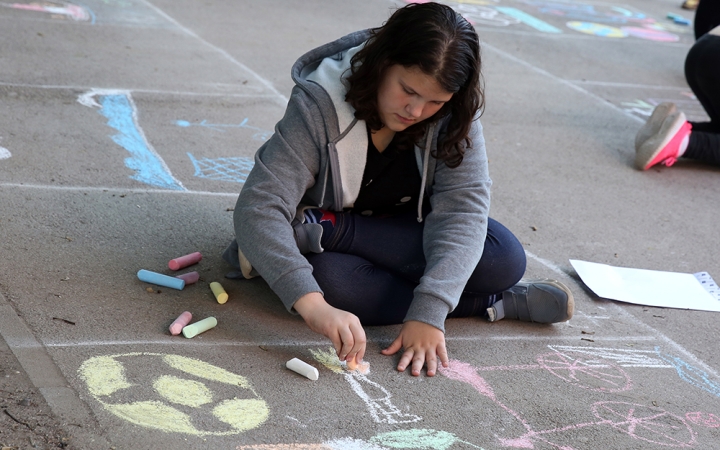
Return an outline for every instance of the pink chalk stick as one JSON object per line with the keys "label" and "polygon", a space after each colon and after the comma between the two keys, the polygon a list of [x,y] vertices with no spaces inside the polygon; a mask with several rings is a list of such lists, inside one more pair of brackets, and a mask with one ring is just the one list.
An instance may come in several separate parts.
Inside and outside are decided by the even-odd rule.
{"label": "pink chalk stick", "polygon": [[192,284],[196,283],[199,279],[199,276],[198,272],[194,271],[193,272],[189,272],[184,274],[178,275],[176,277],[184,280],[186,285]]}
{"label": "pink chalk stick", "polygon": [[179,270],[181,269],[197,263],[203,258],[200,252],[195,252],[190,254],[170,260],[167,266],[172,270]]}
{"label": "pink chalk stick", "polygon": [[170,325],[169,330],[172,335],[179,335],[184,327],[192,320],[192,315],[189,311],[185,311]]}

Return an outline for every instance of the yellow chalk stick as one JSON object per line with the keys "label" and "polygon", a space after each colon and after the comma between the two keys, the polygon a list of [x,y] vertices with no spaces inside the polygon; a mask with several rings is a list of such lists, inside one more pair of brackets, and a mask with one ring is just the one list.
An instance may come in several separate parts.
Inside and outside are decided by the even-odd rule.
{"label": "yellow chalk stick", "polygon": [[225,291],[221,284],[217,282],[211,282],[210,287],[212,291],[215,296],[218,303],[222,304],[226,303],[228,299],[228,295]]}
{"label": "yellow chalk stick", "polygon": [[183,335],[187,338],[191,338],[210,329],[215,327],[217,324],[217,319],[214,317],[209,317],[195,323],[185,326],[182,330]]}

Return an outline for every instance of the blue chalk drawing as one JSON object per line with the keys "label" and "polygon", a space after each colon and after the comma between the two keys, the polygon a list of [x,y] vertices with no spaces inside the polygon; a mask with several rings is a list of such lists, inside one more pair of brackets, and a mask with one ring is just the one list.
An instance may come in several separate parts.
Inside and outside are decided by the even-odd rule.
{"label": "blue chalk drawing", "polygon": [[204,157],[200,159],[195,158],[191,153],[186,153],[195,167],[195,172],[194,176],[201,178],[205,178],[214,180],[244,183],[254,165],[254,159],[247,157],[238,157],[218,158],[212,159]]}
{"label": "blue chalk drawing", "polygon": [[245,118],[240,124],[211,124],[204,120],[198,123],[193,123],[183,120],[176,120],[176,126],[185,127],[197,126],[204,127],[217,131],[224,132],[224,128],[243,128],[257,131],[252,137],[256,140],[265,141],[273,134],[271,131],[264,130],[260,128],[248,125],[249,118]]}
{"label": "blue chalk drawing", "polygon": [[716,381],[711,379],[710,375],[704,371],[685,362],[677,357],[660,353],[659,348],[655,348],[661,358],[673,365],[677,372],[679,377],[684,381],[705,391],[717,397],[720,397],[720,385]]}
{"label": "blue chalk drawing", "polygon": [[539,31],[547,33],[562,33],[561,30],[525,12],[513,7],[496,7],[497,10],[520,21],[521,22]]}
{"label": "blue chalk drawing", "polygon": [[151,185],[173,190],[187,190],[182,183],[173,177],[169,168],[147,140],[137,120],[137,109],[129,93],[113,93],[103,94],[101,90],[96,93],[86,94],[85,98],[92,102],[91,96],[97,97],[100,108],[99,112],[109,120],[106,124],[120,132],[112,137],[113,141],[129,152],[132,156],[125,159],[125,165],[136,172],[129,178]]}

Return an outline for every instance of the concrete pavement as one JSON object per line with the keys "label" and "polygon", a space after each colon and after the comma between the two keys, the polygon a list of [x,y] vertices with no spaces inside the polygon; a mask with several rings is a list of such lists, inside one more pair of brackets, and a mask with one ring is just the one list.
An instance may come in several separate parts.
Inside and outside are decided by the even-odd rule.
{"label": "concrete pavement", "polygon": [[[378,354],[396,335],[398,327],[368,328],[370,374],[345,374],[328,353],[330,344],[287,313],[262,280],[232,281],[222,278],[229,269],[219,256],[232,235],[232,207],[258,148],[280,118],[291,89],[290,66],[305,51],[356,29],[380,25],[402,1],[291,1],[85,0],[81,3],[23,1],[0,4],[0,333],[80,449],[236,449],[465,449],[484,448],[587,449],[720,448],[720,357],[717,350],[718,313],[630,306],[600,299],[586,289],[567,261],[572,258],[629,267],[692,273],[706,271],[720,280],[715,224],[719,180],[717,168],[685,163],[641,173],[632,168],[634,135],[655,103],[674,100],[693,120],[705,115],[683,80],[683,61],[693,41],[692,28],[673,24],[666,16],[669,11],[691,18],[677,0],[602,2],[514,0],[447,2],[472,19],[482,39],[487,101],[484,124],[494,186],[492,216],[516,232],[529,255],[528,277],[555,277],[572,287],[578,308],[570,322],[550,326],[465,319],[447,321],[447,338],[453,369],[430,379],[395,372],[396,359]],[[139,268],[168,273],[168,259],[200,250],[200,282],[181,291],[151,286],[136,279]],[[169,336],[167,326],[185,309],[197,319],[214,315],[219,326],[193,339]],[[317,367],[321,376],[315,383],[283,368],[295,356]],[[222,282],[231,300],[218,305],[208,286],[213,280]]]}

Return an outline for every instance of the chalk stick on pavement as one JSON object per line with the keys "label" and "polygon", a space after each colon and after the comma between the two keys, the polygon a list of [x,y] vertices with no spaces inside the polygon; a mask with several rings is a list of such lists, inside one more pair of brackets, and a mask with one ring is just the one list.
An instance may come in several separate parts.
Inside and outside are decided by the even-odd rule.
{"label": "chalk stick on pavement", "polygon": [[201,333],[213,328],[217,325],[217,321],[215,317],[209,317],[195,323],[185,326],[182,330],[182,334],[187,338],[192,338]]}
{"label": "chalk stick on pavement", "polygon": [[171,334],[175,336],[180,334],[185,326],[189,324],[192,319],[192,315],[189,311],[184,311],[181,315],[177,317],[175,321],[170,325],[169,330]]}
{"label": "chalk stick on pavement", "polygon": [[177,278],[181,279],[185,281],[185,285],[193,284],[197,282],[199,280],[199,276],[198,272],[194,271],[183,274],[175,276]]}
{"label": "chalk stick on pavement", "polygon": [[225,291],[221,284],[217,282],[211,282],[210,287],[212,291],[215,296],[218,303],[222,304],[226,303],[228,299],[228,295]]}
{"label": "chalk stick on pavement", "polygon": [[137,275],[140,280],[145,282],[167,287],[179,290],[183,289],[185,285],[185,280],[174,277],[161,274],[143,269],[138,271]]}
{"label": "chalk stick on pavement", "polygon": [[291,370],[313,381],[318,380],[319,376],[318,370],[314,367],[304,362],[297,358],[293,358],[286,363],[286,367]]}
{"label": "chalk stick on pavement", "polygon": [[195,252],[193,253],[176,258],[169,261],[168,266],[171,270],[179,270],[181,269],[197,263],[202,260],[202,256],[200,252]]}

